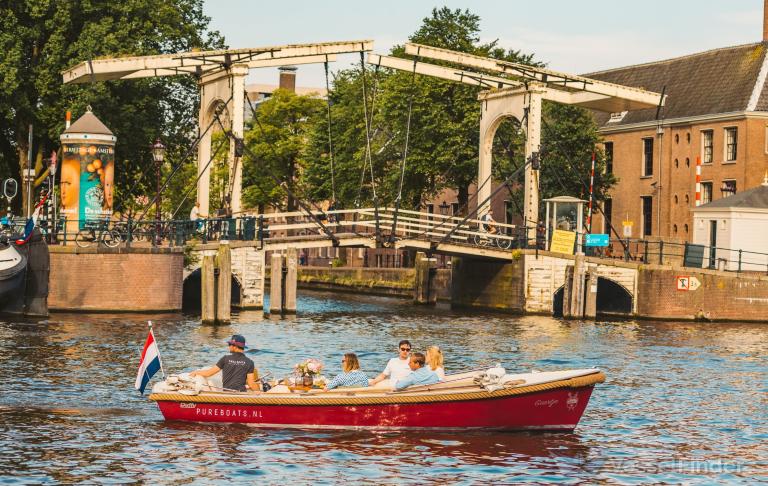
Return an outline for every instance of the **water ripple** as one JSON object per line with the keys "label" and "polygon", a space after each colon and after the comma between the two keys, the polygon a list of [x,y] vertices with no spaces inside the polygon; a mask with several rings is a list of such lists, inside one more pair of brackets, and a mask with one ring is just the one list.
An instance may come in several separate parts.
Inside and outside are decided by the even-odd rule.
{"label": "water ripple", "polygon": [[[474,314],[418,307],[393,299],[308,292],[300,301],[301,314],[284,320],[243,311],[231,325],[214,327],[182,315],[141,316],[58,314],[44,322],[0,322],[0,362],[4,369],[0,409],[0,484],[47,484],[81,482],[191,484],[269,482],[332,484],[348,481],[364,484],[428,483],[433,484],[521,483],[680,483],[699,484],[753,482],[768,477],[767,326],[743,323],[579,322],[536,316],[515,317],[496,314]],[[145,320],[152,318],[166,368],[175,372],[211,365],[224,351],[224,342],[233,332],[245,335],[250,346],[248,353],[260,369],[282,376],[302,357],[318,357],[337,373],[342,352],[357,351],[364,369],[373,375],[383,367],[400,339],[409,338],[417,349],[438,343],[445,351],[449,372],[499,362],[515,370],[601,367],[609,380],[597,388],[579,428],[573,434],[397,432],[269,430],[240,425],[165,423],[156,407],[132,389],[138,353],[146,334]]]}

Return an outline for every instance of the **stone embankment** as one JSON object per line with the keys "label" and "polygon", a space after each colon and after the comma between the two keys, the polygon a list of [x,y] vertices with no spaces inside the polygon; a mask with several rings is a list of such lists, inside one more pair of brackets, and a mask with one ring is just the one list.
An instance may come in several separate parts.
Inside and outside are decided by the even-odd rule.
{"label": "stone embankment", "polygon": [[[332,290],[373,295],[392,296],[413,299],[416,273],[414,268],[375,268],[359,267],[355,268],[339,267],[315,267],[301,266],[298,271],[298,284],[300,288],[320,290]],[[439,300],[450,300],[450,269],[437,269],[434,282],[435,289]]]}

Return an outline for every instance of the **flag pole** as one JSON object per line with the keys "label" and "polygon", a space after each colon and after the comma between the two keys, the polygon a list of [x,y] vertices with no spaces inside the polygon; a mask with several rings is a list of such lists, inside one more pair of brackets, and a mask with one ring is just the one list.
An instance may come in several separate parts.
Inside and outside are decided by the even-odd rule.
{"label": "flag pole", "polygon": [[150,333],[152,333],[153,339],[155,343],[157,349],[158,357],[160,364],[161,373],[163,377],[163,380],[167,379],[165,374],[162,360],[158,344],[157,346],[157,341],[154,335],[152,326],[152,321],[148,319],[148,324]]}

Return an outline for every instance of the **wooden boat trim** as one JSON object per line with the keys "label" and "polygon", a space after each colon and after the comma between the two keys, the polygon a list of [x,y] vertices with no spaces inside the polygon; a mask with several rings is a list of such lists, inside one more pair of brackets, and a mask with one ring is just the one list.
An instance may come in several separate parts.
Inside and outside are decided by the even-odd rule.
{"label": "wooden boat trim", "polygon": [[[152,393],[148,399],[159,402],[164,401],[245,405],[279,405],[312,406],[361,405],[381,405],[465,401],[503,398],[509,396],[526,394],[561,388],[581,388],[605,382],[605,375],[602,371],[592,374],[540,384],[508,387],[492,392],[484,390],[477,391],[441,393],[441,390],[432,390],[432,394],[424,394],[425,390],[421,390],[415,394],[409,394],[407,390],[402,392],[391,392],[378,396],[365,391],[365,388],[359,388],[352,391],[343,389],[336,392],[300,393],[273,395],[263,393],[259,394],[209,393],[194,395],[187,395],[180,393]],[[365,396],[357,395],[364,392]]]}

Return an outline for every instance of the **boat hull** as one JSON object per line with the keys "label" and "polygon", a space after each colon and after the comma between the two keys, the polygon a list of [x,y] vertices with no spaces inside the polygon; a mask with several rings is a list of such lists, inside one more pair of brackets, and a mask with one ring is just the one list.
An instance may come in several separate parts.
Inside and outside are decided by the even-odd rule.
{"label": "boat hull", "polygon": [[352,405],[280,404],[209,403],[194,401],[156,400],[165,419],[198,422],[241,423],[264,427],[371,429],[468,429],[570,431],[576,427],[587,405],[593,389],[591,385],[577,388],[566,387],[513,395],[467,400],[408,403],[356,404]]}

